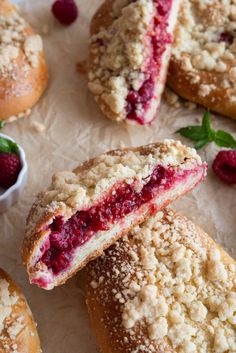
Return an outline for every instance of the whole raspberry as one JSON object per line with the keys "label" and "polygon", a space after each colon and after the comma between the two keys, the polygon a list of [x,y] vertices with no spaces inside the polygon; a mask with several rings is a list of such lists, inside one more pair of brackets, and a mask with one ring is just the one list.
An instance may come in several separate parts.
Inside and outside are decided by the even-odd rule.
{"label": "whole raspberry", "polygon": [[21,163],[19,157],[16,153],[0,153],[0,187],[6,189],[12,186],[16,181],[18,176],[21,169]]}
{"label": "whole raspberry", "polygon": [[53,3],[52,8],[52,12],[59,22],[65,25],[69,25],[75,21],[78,16],[78,9],[76,4],[74,0],[57,0]]}
{"label": "whole raspberry", "polygon": [[214,161],[212,166],[213,170],[220,179],[226,183],[231,184],[236,184],[236,150],[223,150],[218,153]]}

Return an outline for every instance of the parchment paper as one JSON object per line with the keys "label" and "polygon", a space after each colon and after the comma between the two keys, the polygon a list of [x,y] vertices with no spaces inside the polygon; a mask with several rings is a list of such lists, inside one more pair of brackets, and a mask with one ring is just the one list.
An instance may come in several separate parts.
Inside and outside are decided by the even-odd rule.
{"label": "parchment paper", "polygon": [[[9,272],[22,288],[29,302],[38,325],[43,351],[47,353],[96,353],[98,350],[91,331],[84,301],[82,271],[65,285],[48,292],[29,284],[25,271],[22,265],[19,251],[23,236],[26,216],[37,193],[48,185],[52,174],[56,171],[75,168],[80,162],[104,151],[123,145],[132,146],[144,144],[166,138],[179,138],[174,133],[178,128],[201,121],[203,110],[199,108],[193,111],[181,108],[174,109],[163,102],[159,116],[151,127],[117,125],[102,116],[87,89],[86,76],[76,73],[76,61],[85,59],[87,55],[89,20],[102,1],[96,0],[77,0],[81,16],[72,26],[65,28],[56,23],[50,12],[51,1],[45,0],[17,1],[23,13],[29,22],[40,32],[45,29],[46,24],[49,28],[49,33],[43,37],[50,75],[50,83],[46,93],[34,109],[30,117],[6,126],[2,131],[14,138],[25,149],[29,166],[28,182],[21,200],[7,212],[0,216],[0,266]],[[207,180],[192,192],[175,203],[174,207],[180,210],[201,226],[215,238],[235,257],[236,253],[236,229],[235,222],[236,214],[236,187],[224,185],[211,172],[211,164],[218,148],[211,144],[200,154],[210,164]],[[226,129],[236,136],[236,121],[217,116],[212,116],[215,127]],[[34,121],[44,124],[46,128],[44,133],[35,132],[32,126]]]}

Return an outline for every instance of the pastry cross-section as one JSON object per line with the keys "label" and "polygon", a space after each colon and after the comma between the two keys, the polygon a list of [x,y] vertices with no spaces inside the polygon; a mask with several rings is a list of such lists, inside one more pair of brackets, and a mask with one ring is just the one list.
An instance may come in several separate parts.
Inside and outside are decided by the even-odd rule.
{"label": "pastry cross-section", "polygon": [[158,210],[192,188],[202,180],[206,172],[206,164],[202,162],[194,149],[186,147],[179,142],[171,140],[166,140],[161,143],[152,144],[136,148],[121,149],[109,152],[84,163],[72,172],[61,172],[54,175],[50,187],[44,192],[39,195],[30,212],[27,222],[27,231],[23,246],[23,258],[31,281],[48,290],[64,282],[88,262],[102,253],[104,249],[113,243],[133,226],[139,223]]}
{"label": "pastry cross-section", "polygon": [[88,85],[103,113],[109,118],[116,121],[135,122],[141,124],[150,124],[155,117],[160,101],[166,78],[166,74],[173,40],[173,33],[177,18],[180,0],[138,0],[134,1],[124,0],[106,0],[97,12],[92,20],[91,27],[91,36],[88,77],[89,81]]}
{"label": "pastry cross-section", "polygon": [[90,263],[86,269],[87,277],[87,303],[92,323],[98,342],[103,353],[134,353],[234,353],[236,348],[236,262],[205,233],[185,217],[165,209],[135,228],[126,236],[121,239],[113,246],[108,249],[102,257]]}

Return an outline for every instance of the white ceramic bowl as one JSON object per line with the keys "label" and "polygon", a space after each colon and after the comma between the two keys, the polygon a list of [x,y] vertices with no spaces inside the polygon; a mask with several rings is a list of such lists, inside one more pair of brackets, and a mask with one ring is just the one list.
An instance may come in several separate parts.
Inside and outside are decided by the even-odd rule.
{"label": "white ceramic bowl", "polygon": [[[4,212],[10,207],[18,200],[25,185],[27,174],[28,168],[27,164],[24,150],[18,145],[19,150],[19,154],[22,168],[18,176],[16,183],[6,190],[4,190],[0,188],[0,213]],[[0,132],[0,137],[16,142],[11,138],[8,136],[1,133]]]}

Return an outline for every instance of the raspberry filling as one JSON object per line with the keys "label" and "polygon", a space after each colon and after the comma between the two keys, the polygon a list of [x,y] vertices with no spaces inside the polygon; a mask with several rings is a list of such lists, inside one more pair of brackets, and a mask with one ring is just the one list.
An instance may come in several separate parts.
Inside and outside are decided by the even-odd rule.
{"label": "raspberry filling", "polygon": [[156,8],[156,14],[154,18],[154,27],[152,31],[148,37],[149,46],[150,46],[152,55],[150,60],[145,71],[144,72],[146,79],[143,83],[140,89],[137,91],[130,89],[127,99],[126,111],[127,113],[127,119],[136,121],[140,124],[145,124],[144,115],[145,111],[150,107],[150,101],[154,94],[155,84],[156,79],[160,74],[162,62],[162,56],[166,50],[167,44],[172,43],[172,38],[171,34],[167,32],[168,26],[168,20],[172,4],[172,0],[156,0],[154,1]]}
{"label": "raspberry filling", "polygon": [[[40,260],[56,275],[68,268],[73,258],[75,249],[83,245],[95,234],[100,231],[108,231],[112,225],[118,222],[127,215],[138,210],[142,205],[150,201],[161,192],[172,187],[177,180],[183,180],[189,172],[193,173],[193,170],[190,171],[176,170],[158,165],[155,169],[147,182],[143,187],[141,191],[137,191],[134,184],[121,183],[117,188],[112,190],[100,203],[86,210],[82,210],[75,213],[70,219],[65,222],[61,216],[55,218],[53,222],[49,227],[51,231],[48,241],[41,250],[44,253]],[[150,205],[151,209],[154,205]]]}
{"label": "raspberry filling", "polygon": [[227,31],[223,32],[222,32],[219,37],[219,42],[224,42],[228,44],[229,45],[231,45],[232,44],[234,39],[234,35],[230,32]]}

